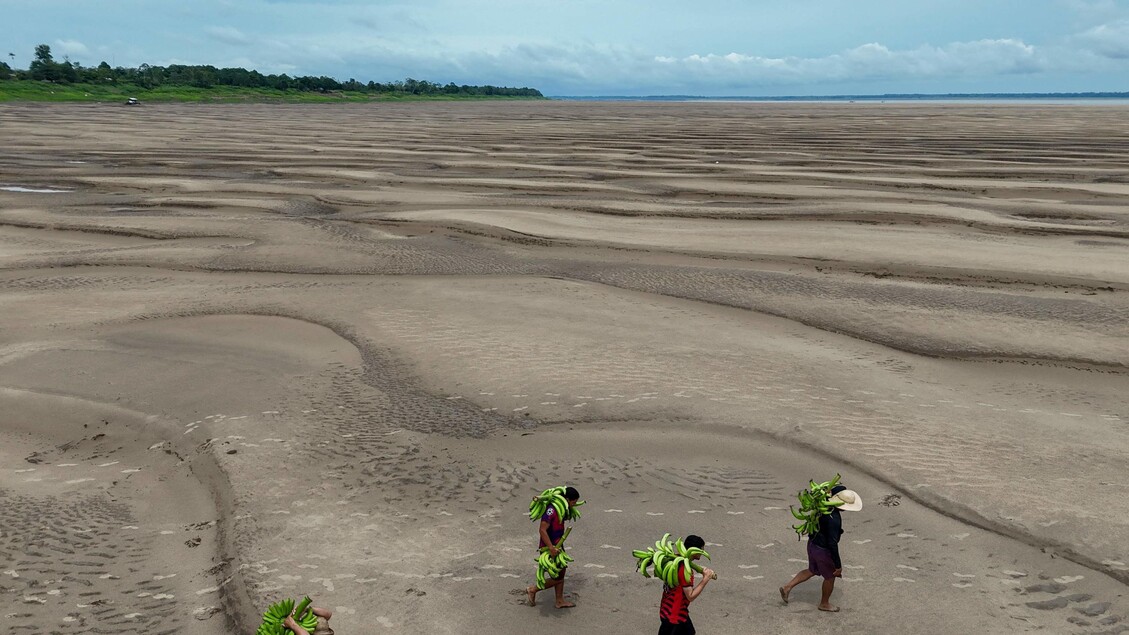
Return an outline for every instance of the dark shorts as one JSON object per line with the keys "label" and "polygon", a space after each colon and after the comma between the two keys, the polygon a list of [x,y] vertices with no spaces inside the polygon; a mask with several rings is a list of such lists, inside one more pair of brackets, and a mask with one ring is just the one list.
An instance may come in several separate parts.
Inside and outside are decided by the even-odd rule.
{"label": "dark shorts", "polygon": [[691,620],[687,619],[687,621],[678,624],[674,624],[660,618],[660,627],[658,635],[695,635],[696,631]]}
{"label": "dark shorts", "polygon": [[830,551],[813,543],[809,540],[807,544],[808,562],[808,570],[813,574],[828,579],[834,579],[835,565]]}

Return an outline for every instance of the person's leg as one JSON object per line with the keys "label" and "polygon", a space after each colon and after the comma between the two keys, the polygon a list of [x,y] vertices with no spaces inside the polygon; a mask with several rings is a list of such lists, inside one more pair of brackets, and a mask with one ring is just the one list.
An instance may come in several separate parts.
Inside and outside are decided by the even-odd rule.
{"label": "person's leg", "polygon": [[560,609],[563,608],[570,608],[576,605],[564,599],[564,584],[565,572],[562,573],[555,586],[556,602],[556,608]]}
{"label": "person's leg", "polygon": [[834,589],[835,580],[832,576],[831,578],[825,578],[822,585],[822,594],[821,601],[818,607],[819,609],[824,611],[835,612],[839,611],[839,608],[830,604],[829,601]]}
{"label": "person's leg", "polygon": [[555,587],[561,584],[564,578],[560,579],[547,579],[544,589],[540,589],[535,585],[527,586],[527,591],[529,602],[531,606],[536,606],[536,594],[541,591]]}
{"label": "person's leg", "polygon": [[793,579],[779,589],[781,597],[786,605],[789,601],[789,596],[790,592],[795,586],[812,578],[814,575],[810,570],[804,569],[797,573],[793,578]]}

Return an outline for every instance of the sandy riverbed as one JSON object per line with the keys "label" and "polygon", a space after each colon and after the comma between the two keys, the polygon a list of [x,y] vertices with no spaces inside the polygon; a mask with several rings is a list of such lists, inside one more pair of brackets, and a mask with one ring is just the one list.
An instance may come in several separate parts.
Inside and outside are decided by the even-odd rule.
{"label": "sandy riverbed", "polygon": [[[334,610],[337,633],[651,632],[657,627],[658,583],[634,575],[630,553],[667,533],[703,535],[721,577],[691,609],[700,633],[1118,633],[1129,629],[1129,521],[1125,517],[1129,438],[1129,124],[1124,107],[960,105],[546,103],[323,105],[0,106],[0,560],[5,622],[13,633],[250,633],[268,601],[307,593]],[[803,565],[787,507],[807,478],[828,479],[837,471],[867,500],[865,511],[847,517],[839,615],[816,612],[817,584],[799,587],[785,608],[775,590]],[[571,539],[570,611],[523,606],[536,536],[524,513],[530,494],[561,482],[576,486],[588,503]]]}

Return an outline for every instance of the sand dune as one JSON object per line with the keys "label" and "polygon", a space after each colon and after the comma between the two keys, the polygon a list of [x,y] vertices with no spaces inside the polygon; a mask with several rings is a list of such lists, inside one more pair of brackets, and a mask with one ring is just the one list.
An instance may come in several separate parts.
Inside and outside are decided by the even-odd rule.
{"label": "sand dune", "polygon": [[[249,633],[270,600],[307,593],[334,610],[337,633],[527,633],[544,627],[631,634],[655,628],[659,588],[633,573],[629,553],[668,532],[703,534],[721,577],[692,608],[700,630],[715,633],[1089,633],[1126,631],[1129,524],[1123,516],[1129,414],[1124,397],[1129,357],[1128,124],[1123,107],[901,105],[493,103],[344,106],[0,106],[0,456],[0,590],[11,632]],[[816,586],[798,588],[784,608],[775,590],[803,565],[787,508],[804,482],[839,472],[868,502],[864,512],[847,517],[840,615],[815,612]],[[534,531],[524,512],[531,493],[567,481],[589,501],[574,533],[569,588],[580,606],[565,614],[524,606],[522,588],[531,581]]]}

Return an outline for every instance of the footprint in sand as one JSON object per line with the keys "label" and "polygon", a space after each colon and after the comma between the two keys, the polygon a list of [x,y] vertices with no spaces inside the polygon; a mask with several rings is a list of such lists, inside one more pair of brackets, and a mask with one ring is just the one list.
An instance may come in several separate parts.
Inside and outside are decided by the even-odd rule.
{"label": "footprint in sand", "polygon": [[1061,584],[1067,584],[1079,581],[1085,578],[1084,576],[1063,576],[1055,578],[1054,577],[1054,581]]}
{"label": "footprint in sand", "polygon": [[955,572],[952,574],[956,577],[966,579],[971,579],[976,577],[976,575],[972,574],[964,574]]}
{"label": "footprint in sand", "polygon": [[498,575],[498,577],[503,578],[520,578],[520,576],[515,574],[507,573],[503,573]]}
{"label": "footprint in sand", "polygon": [[93,478],[80,478],[66,481],[65,484],[77,484],[91,481],[96,480]]}
{"label": "footprint in sand", "polygon": [[748,565],[750,564],[741,564],[743,565],[738,565],[738,568],[743,569],[759,568],[759,565],[754,564]]}
{"label": "footprint in sand", "polygon": [[741,577],[743,577],[743,579],[751,581],[762,579],[765,577],[763,576],[752,576],[746,575]]}
{"label": "footprint in sand", "polygon": [[623,549],[619,546],[617,546],[606,544],[602,545],[601,544],[601,548],[606,549],[616,549],[618,550]]}
{"label": "footprint in sand", "polygon": [[607,567],[604,565],[597,564],[593,563],[589,563],[584,565],[585,568],[596,568],[603,569]]}
{"label": "footprint in sand", "polygon": [[775,543],[769,543],[765,544],[757,544],[756,546],[761,549],[765,549],[771,547],[775,545]]}
{"label": "footprint in sand", "polygon": [[601,573],[596,576],[598,578],[618,578],[619,576],[615,574],[605,573]]}
{"label": "footprint in sand", "polygon": [[727,511],[726,513],[729,515],[742,515],[746,512],[740,511]]}
{"label": "footprint in sand", "polygon": [[607,510],[602,510],[606,513],[623,513],[623,510],[617,509],[605,509]]}
{"label": "footprint in sand", "polygon": [[661,512],[646,512],[646,515],[651,516],[662,516],[665,514]]}
{"label": "footprint in sand", "polygon": [[899,577],[896,577],[892,579],[895,582],[910,583],[914,583],[915,581],[911,579]]}
{"label": "footprint in sand", "polygon": [[768,512],[781,510],[785,508],[781,507],[766,507],[765,506],[764,511]]}
{"label": "footprint in sand", "polygon": [[703,510],[690,510],[686,513],[691,514],[702,514],[707,513]]}
{"label": "footprint in sand", "polygon": [[907,570],[916,571],[920,570],[916,567],[911,566],[909,565],[899,564],[898,563],[897,568]]}

